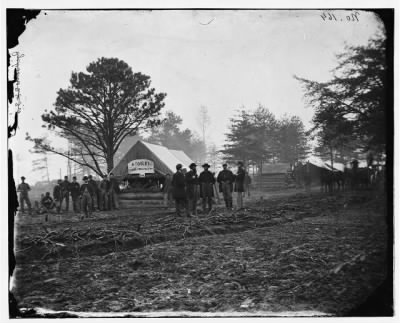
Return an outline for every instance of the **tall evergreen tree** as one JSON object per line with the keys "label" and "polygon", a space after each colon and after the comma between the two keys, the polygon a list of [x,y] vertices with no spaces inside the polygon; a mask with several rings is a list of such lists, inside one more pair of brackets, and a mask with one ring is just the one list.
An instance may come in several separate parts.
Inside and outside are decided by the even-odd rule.
{"label": "tall evergreen tree", "polygon": [[[389,92],[386,59],[386,50],[385,38],[382,32],[369,41],[366,46],[347,46],[344,53],[337,56],[338,64],[334,70],[331,80],[326,82],[318,82],[296,77],[303,86],[308,103],[315,109],[314,130],[322,136],[341,136],[340,142],[344,140],[343,136],[347,136],[347,142],[357,142],[360,146],[353,149],[361,148],[365,151],[374,151],[380,154],[384,153],[386,146],[386,114],[388,113],[387,96]],[[345,132],[334,132],[338,129],[347,131]],[[325,144],[325,138],[320,143]],[[330,122],[335,123],[330,126]]]}
{"label": "tall evergreen tree", "polygon": [[254,158],[254,143],[256,138],[255,129],[252,118],[250,113],[244,110],[238,111],[238,115],[230,119],[229,132],[225,134],[226,138],[226,143],[221,151],[221,152],[225,154],[230,161],[239,160],[243,161],[246,163]]}
{"label": "tall evergreen tree", "polygon": [[286,117],[281,120],[276,119],[273,113],[261,105],[254,111],[249,111],[241,110],[237,116],[231,119],[229,131],[226,135],[226,143],[222,152],[228,156],[231,160],[242,160],[250,164],[258,166],[258,169],[262,169],[263,163],[274,162],[293,162],[304,157],[308,152],[308,148],[307,139],[303,124],[298,117]]}
{"label": "tall evergreen tree", "polygon": [[[55,153],[65,157],[81,165],[86,166],[101,175],[112,170],[114,166],[114,156],[118,150],[121,143],[127,136],[136,134],[139,130],[153,127],[160,123],[159,116],[166,93],[156,93],[155,89],[151,87],[150,77],[139,72],[134,73],[127,63],[115,58],[101,58],[89,64],[86,72],[72,73],[69,87],[58,91],[54,110],[42,115],[45,127],[59,136],[72,139],[78,148],[74,155],[65,150],[56,148],[47,143],[41,138],[31,138],[28,134],[27,139],[34,141],[36,152],[45,151]],[[102,165],[106,164],[106,170]]]}
{"label": "tall evergreen tree", "polygon": [[296,161],[304,159],[307,155],[309,153],[309,149],[307,139],[308,139],[304,128],[304,125],[300,118],[296,116],[288,117],[286,116],[279,120],[278,140],[280,149],[279,156],[279,160],[282,162],[286,162],[293,163]]}

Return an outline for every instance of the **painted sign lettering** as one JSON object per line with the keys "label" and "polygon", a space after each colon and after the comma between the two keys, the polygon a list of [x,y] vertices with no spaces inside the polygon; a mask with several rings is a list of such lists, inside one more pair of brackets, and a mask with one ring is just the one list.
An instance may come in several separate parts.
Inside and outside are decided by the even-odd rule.
{"label": "painted sign lettering", "polygon": [[144,159],[135,159],[137,160],[133,160],[128,163],[128,174],[136,174],[143,175],[147,173],[154,173],[154,162],[150,160]]}

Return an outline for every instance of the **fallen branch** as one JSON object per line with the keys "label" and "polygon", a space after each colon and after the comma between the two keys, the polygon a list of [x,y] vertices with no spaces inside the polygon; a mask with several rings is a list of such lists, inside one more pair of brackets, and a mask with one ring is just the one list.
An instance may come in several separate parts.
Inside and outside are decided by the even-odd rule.
{"label": "fallen branch", "polygon": [[118,230],[114,229],[114,230],[107,229],[103,230],[105,229],[101,230],[104,232],[116,233],[114,234],[121,233],[130,233],[135,234],[142,237],[144,236],[140,233],[136,231],[124,230]]}
{"label": "fallen branch", "polygon": [[348,261],[342,263],[338,265],[330,271],[332,272],[330,273],[336,274],[342,270],[345,266],[349,265],[353,265],[356,263],[357,259],[364,260],[365,260],[366,256],[365,254],[361,253],[355,256]]}
{"label": "fallen branch", "polygon": [[283,255],[288,254],[309,244],[310,243],[304,243],[304,244],[297,246],[291,248],[281,252],[280,254]]}

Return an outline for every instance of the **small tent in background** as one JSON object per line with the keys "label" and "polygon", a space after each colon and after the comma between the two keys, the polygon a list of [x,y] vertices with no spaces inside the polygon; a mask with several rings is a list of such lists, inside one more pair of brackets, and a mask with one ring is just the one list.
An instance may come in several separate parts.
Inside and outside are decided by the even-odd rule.
{"label": "small tent in background", "polygon": [[[334,162],[333,165],[333,170],[329,161],[326,161],[316,156],[310,156],[310,157],[306,159],[303,163],[303,168],[309,161],[309,169],[311,177],[311,184],[312,186],[317,185],[321,185],[321,175],[323,171],[341,171],[343,172],[345,168],[345,165],[341,163]],[[304,168],[303,170],[300,170],[300,172],[304,172]],[[300,177],[302,176],[301,174]]]}
{"label": "small tent in background", "polygon": [[308,162],[313,165],[317,167],[328,169],[330,169],[330,167],[326,164],[327,163],[320,158],[315,156],[310,156],[307,160],[302,163],[305,164]]}
{"label": "small tent in background", "polygon": [[[314,156],[312,156],[307,159],[307,161],[308,161],[315,166],[325,169],[330,170],[332,170],[331,163],[330,161],[326,161],[321,159],[321,158]],[[341,163],[335,162],[333,164],[333,170],[336,171],[341,171],[343,172],[345,168],[345,165]]]}

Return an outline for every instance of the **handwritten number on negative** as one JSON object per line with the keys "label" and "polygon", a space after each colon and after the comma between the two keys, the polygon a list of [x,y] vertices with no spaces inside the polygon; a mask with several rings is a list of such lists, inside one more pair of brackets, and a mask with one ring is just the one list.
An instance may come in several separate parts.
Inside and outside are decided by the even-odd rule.
{"label": "handwritten number on negative", "polygon": [[[344,20],[345,19],[337,18],[335,14],[328,12],[322,12],[324,13],[319,16],[321,17],[323,21],[344,21]],[[354,12],[346,16],[346,20],[345,21],[350,22],[359,22],[358,16],[359,18],[359,12]]]}
{"label": "handwritten number on negative", "polygon": [[337,21],[336,16],[333,14],[324,12],[321,16],[321,17],[324,21],[327,20],[333,20]]}

